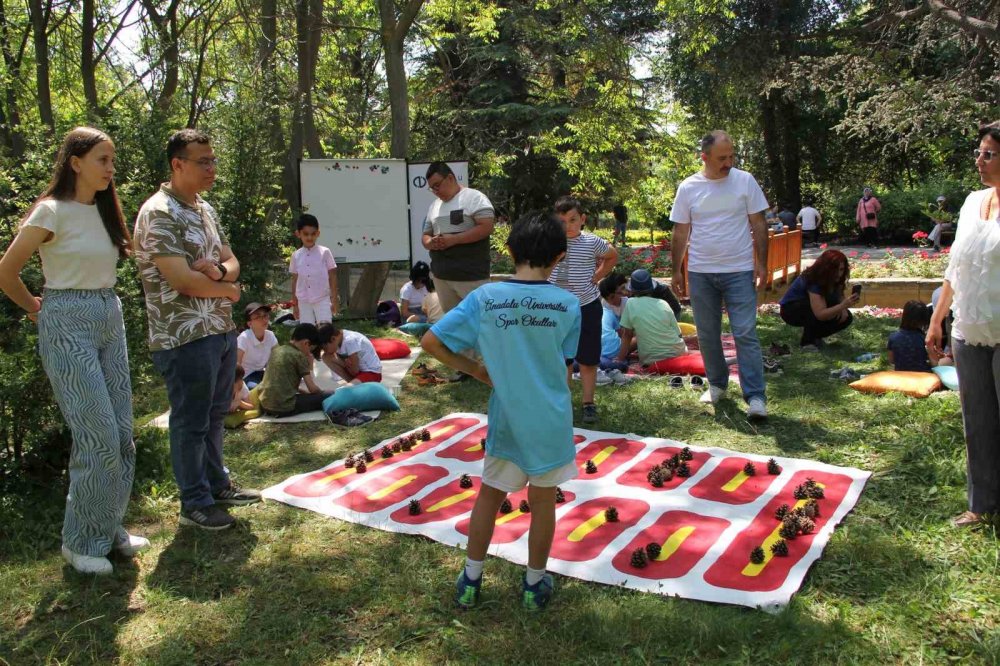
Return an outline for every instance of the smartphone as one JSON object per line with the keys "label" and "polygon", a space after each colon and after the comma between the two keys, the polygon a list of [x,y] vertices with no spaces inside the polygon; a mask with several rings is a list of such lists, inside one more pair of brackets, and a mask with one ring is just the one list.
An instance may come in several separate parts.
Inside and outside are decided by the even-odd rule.
{"label": "smartphone", "polygon": [[852,294],[855,295],[860,295],[860,294],[862,290],[862,285],[858,284],[856,284],[852,286]]}
{"label": "smartphone", "polygon": [[460,225],[464,223],[464,211],[461,209],[450,211],[450,224],[456,226]]}

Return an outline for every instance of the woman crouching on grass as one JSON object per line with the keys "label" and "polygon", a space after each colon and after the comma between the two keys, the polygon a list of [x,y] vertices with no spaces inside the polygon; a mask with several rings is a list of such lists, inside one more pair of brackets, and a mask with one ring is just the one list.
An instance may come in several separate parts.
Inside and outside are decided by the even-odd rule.
{"label": "woman crouching on grass", "polygon": [[824,344],[824,339],[849,327],[854,319],[848,309],[857,303],[860,297],[858,292],[845,296],[846,283],[849,278],[849,266],[847,258],[842,252],[835,250],[825,250],[815,262],[794,280],[780,302],[780,316],[789,325],[803,328],[800,344],[803,351],[815,351]]}
{"label": "woman crouching on grass", "polygon": [[[136,452],[132,437],[133,413],[128,357],[121,305],[115,291],[117,261],[130,253],[130,240],[113,182],[115,146],[104,132],[81,126],[68,133],[57,156],[52,180],[21,222],[19,232],[0,261],[0,289],[38,323],[40,356],[62,414],[72,433],[68,491],[62,536],[62,555],[80,573],[109,574],[114,569],[107,556],[114,549],[128,557],[149,546],[149,540],[129,534],[121,525],[132,489]],[[45,284],[42,298],[32,295],[20,278],[22,268],[37,250],[40,255]]]}

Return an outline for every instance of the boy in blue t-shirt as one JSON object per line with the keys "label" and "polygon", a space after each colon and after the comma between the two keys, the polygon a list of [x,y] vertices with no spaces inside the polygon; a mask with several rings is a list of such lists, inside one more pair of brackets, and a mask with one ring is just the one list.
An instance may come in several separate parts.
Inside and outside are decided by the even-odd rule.
{"label": "boy in blue t-shirt", "polygon": [[[510,281],[480,286],[466,297],[422,337],[422,348],[445,364],[494,387],[488,405],[489,423],[481,488],[471,515],[466,564],[457,581],[456,602],[469,609],[478,601],[484,559],[491,540],[498,511],[507,494],[529,486],[528,499],[531,510],[528,563],[522,590],[522,604],[531,611],[545,607],[553,592],[553,577],[545,571],[555,527],[555,500],[557,485],[577,476],[570,391],[565,378],[567,361],[576,355],[582,321],[578,297],[546,281],[566,252],[566,237],[562,223],[551,214],[537,213],[524,216],[512,226],[507,245],[516,265],[514,277]],[[482,357],[483,365],[460,354],[474,348]]]}

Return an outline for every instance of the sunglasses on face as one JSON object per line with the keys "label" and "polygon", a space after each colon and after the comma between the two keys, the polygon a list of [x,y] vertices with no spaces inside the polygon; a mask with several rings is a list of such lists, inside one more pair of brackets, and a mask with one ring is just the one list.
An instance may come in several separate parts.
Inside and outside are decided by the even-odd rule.
{"label": "sunglasses on face", "polygon": [[984,162],[990,162],[994,158],[1000,154],[1000,152],[988,150],[974,149],[973,153],[974,159],[978,161],[981,156]]}

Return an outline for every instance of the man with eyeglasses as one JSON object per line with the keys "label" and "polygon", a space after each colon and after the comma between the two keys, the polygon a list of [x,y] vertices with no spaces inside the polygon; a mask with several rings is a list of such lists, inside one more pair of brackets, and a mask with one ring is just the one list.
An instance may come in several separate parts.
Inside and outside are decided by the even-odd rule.
{"label": "man with eyeglasses", "polygon": [[261,500],[259,491],[243,489],[229,480],[222,453],[224,420],[232,398],[237,356],[237,340],[231,305],[240,300],[239,262],[231,250],[214,208],[199,196],[215,182],[217,161],[209,137],[196,129],[184,129],[171,135],[166,150],[171,176],[140,208],[134,232],[135,257],[145,291],[152,362],[165,379],[171,410],[169,420],[171,460],[181,499],[180,523],[208,530],[223,530],[236,522],[221,506],[250,504]]}
{"label": "man with eyeglasses", "polygon": [[478,287],[488,283],[490,275],[490,247],[489,238],[494,226],[495,214],[493,205],[482,192],[459,184],[451,168],[444,162],[432,162],[426,172],[427,185],[436,198],[430,206],[423,225],[422,244],[430,252],[432,273],[441,308],[446,313],[458,305],[462,299]]}

